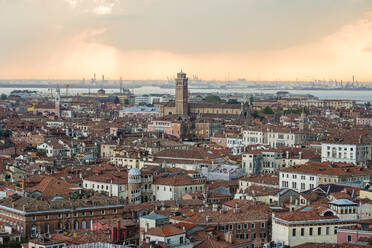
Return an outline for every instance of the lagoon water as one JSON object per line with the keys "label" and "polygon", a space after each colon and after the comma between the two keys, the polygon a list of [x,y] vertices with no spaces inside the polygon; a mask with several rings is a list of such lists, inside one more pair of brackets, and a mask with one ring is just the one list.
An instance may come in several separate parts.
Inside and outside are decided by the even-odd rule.
{"label": "lagoon water", "polygon": [[[284,90],[294,94],[310,94],[321,99],[343,99],[365,101],[372,101],[372,91],[368,90]],[[190,93],[227,93],[268,94],[273,94],[281,90],[277,89],[242,88],[223,89],[203,88],[190,88]],[[174,89],[170,88],[164,88],[148,86],[138,87],[130,90],[136,95],[149,94],[174,94]],[[4,93],[8,95],[14,90],[35,90],[41,93],[48,93],[48,88],[27,88],[5,87],[0,87],[0,94]],[[69,94],[74,95],[88,93],[88,88],[69,88]],[[105,89],[107,93],[112,93],[119,92],[119,89]],[[96,93],[98,89],[90,89],[91,94]],[[65,92],[65,89],[61,87],[61,92],[62,96]]]}

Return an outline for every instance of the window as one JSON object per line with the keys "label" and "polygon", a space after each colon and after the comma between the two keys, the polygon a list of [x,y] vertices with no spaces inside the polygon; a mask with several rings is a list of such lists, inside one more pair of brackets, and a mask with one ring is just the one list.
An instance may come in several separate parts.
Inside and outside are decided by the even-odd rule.
{"label": "window", "polygon": [[244,229],[247,229],[248,227],[249,226],[245,223],[244,225]]}
{"label": "window", "polygon": [[90,211],[90,215],[93,216],[93,211]]}
{"label": "window", "polygon": [[82,212],[82,216],[86,216],[86,212]]}
{"label": "window", "polygon": [[265,227],[265,223],[263,223],[265,222],[261,223],[261,227],[264,228]]}
{"label": "window", "polygon": [[49,219],[49,215],[46,215],[45,218],[47,221]]}
{"label": "window", "polygon": [[117,214],[115,213],[117,213],[117,209],[113,209],[113,213]]}
{"label": "window", "polygon": [[319,227],[318,228],[318,235],[321,235],[321,229],[323,228]]}
{"label": "window", "polygon": [[305,183],[301,183],[301,190],[304,190],[305,188]]}
{"label": "window", "polygon": [[31,231],[31,235],[34,236],[36,235],[37,228],[36,225],[32,225]]}
{"label": "window", "polygon": [[301,228],[301,236],[304,236],[304,228]]}
{"label": "window", "polygon": [[252,239],[255,239],[256,237],[256,233],[252,233],[251,236]]}
{"label": "window", "polygon": [[334,234],[337,234],[337,231],[338,227],[336,225],[334,228]]}
{"label": "window", "polygon": [[297,183],[296,182],[292,182],[292,188],[295,189],[297,188]]}
{"label": "window", "polygon": [[251,225],[251,228],[255,228],[255,224],[253,222]]}
{"label": "window", "polygon": [[36,216],[32,216],[32,220],[36,220]]}
{"label": "window", "polygon": [[180,244],[183,244],[183,237],[180,237],[180,241],[179,239]]}
{"label": "window", "polygon": [[313,234],[313,228],[309,228],[309,235],[312,236]]}
{"label": "window", "polygon": [[292,236],[295,237],[296,235],[296,228],[292,229]]}
{"label": "window", "polygon": [[65,213],[65,217],[68,218],[70,217],[69,213]]}
{"label": "window", "polygon": [[329,227],[326,227],[326,235],[329,235]]}
{"label": "window", "polygon": [[347,236],[347,240],[349,243],[352,242],[352,237],[353,236],[349,235]]}
{"label": "window", "polygon": [[74,230],[78,230],[79,225],[77,221],[74,221]]}

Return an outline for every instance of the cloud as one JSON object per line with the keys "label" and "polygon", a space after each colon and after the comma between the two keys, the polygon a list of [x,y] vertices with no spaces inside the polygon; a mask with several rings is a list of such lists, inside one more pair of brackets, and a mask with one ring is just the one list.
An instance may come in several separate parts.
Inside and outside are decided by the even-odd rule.
{"label": "cloud", "polygon": [[371,46],[365,47],[363,50],[363,51],[368,52],[372,52],[372,44]]}
{"label": "cloud", "polygon": [[312,1],[294,0],[233,0],[100,0],[20,0],[0,1],[0,32],[2,36],[0,42],[0,78],[78,78],[87,77],[95,72],[109,76],[133,79],[149,78],[164,79],[182,67],[189,73],[196,74],[205,79],[222,79],[242,77],[253,80],[346,78],[353,74],[364,80],[372,80],[368,66],[370,60],[371,34],[372,23],[370,13],[372,5],[371,0],[338,0],[336,5],[333,0],[316,0]]}

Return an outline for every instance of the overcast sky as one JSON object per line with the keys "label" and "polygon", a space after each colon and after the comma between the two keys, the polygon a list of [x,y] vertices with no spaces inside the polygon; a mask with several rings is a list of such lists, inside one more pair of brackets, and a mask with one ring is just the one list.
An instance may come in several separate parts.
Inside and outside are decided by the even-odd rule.
{"label": "overcast sky", "polygon": [[95,73],[114,79],[121,76],[125,79],[165,79],[182,69],[189,74],[197,74],[200,78],[222,80],[240,78],[251,80],[305,80],[324,79],[351,80],[353,73],[357,80],[372,81],[372,0],[154,0],[0,0],[0,78],[44,78],[73,79],[90,78]]}

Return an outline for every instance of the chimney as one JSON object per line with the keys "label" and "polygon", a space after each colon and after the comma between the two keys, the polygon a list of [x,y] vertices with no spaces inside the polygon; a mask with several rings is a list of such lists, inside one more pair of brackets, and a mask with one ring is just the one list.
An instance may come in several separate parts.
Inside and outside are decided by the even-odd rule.
{"label": "chimney", "polygon": [[120,242],[121,238],[121,230],[120,225],[121,223],[119,219],[116,224],[116,240],[114,241],[119,242]]}
{"label": "chimney", "polygon": [[217,204],[213,204],[213,211],[217,211],[218,209],[218,205]]}
{"label": "chimney", "polygon": [[238,213],[239,212],[239,208],[238,203],[235,203],[234,213]]}
{"label": "chimney", "polygon": [[25,189],[25,178],[23,176],[21,183],[21,187],[23,192]]}
{"label": "chimney", "polygon": [[233,232],[229,231],[224,234],[225,242],[230,243],[228,244],[232,244],[232,233]]}

